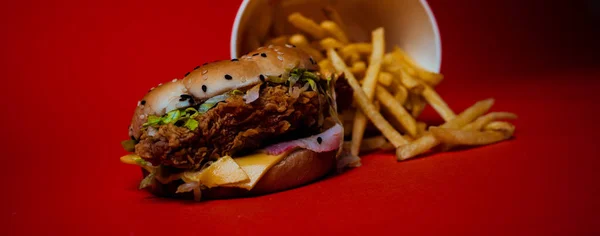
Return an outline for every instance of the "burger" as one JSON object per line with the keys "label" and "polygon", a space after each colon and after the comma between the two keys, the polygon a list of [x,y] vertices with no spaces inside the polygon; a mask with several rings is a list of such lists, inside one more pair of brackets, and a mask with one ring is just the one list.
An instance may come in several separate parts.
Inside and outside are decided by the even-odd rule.
{"label": "burger", "polygon": [[[131,153],[120,158],[122,162],[141,166],[143,177],[139,187],[159,196],[195,199],[194,200],[237,197],[276,192],[292,188],[312,182],[331,172],[339,161],[343,139],[343,128],[337,116],[339,108],[349,105],[337,102],[338,100],[351,101],[352,94],[344,80],[332,75],[325,76],[319,73],[317,63],[309,56],[292,45],[278,46],[271,45],[256,50],[236,59],[215,62],[196,67],[182,79],[175,79],[151,89],[138,103],[129,127],[130,139],[122,142],[123,147]],[[345,94],[346,98],[337,99],[338,94]]]}

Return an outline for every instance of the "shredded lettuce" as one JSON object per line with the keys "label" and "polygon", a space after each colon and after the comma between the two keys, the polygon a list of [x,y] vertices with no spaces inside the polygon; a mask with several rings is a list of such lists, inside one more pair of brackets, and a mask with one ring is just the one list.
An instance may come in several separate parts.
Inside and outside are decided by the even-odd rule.
{"label": "shredded lettuce", "polygon": [[199,122],[194,119],[187,119],[185,123],[184,122],[184,126],[193,131],[194,130],[196,130],[199,124]]}
{"label": "shredded lettuce", "polygon": [[170,123],[174,123],[179,120],[179,119],[181,116],[181,111],[179,110],[174,110],[169,112],[168,112],[166,116],[162,119],[162,123],[166,124]]}
{"label": "shredded lettuce", "polygon": [[232,95],[244,95],[245,93],[243,91],[235,89],[236,90],[233,90],[229,93]]}
{"label": "shredded lettuce", "polygon": [[121,142],[122,147],[128,152],[133,152],[135,151],[135,147],[136,141],[131,139],[129,140],[125,140]]}
{"label": "shredded lettuce", "polygon": [[139,189],[143,189],[152,185],[153,182],[156,175],[156,172],[151,172],[140,182]]}
{"label": "shredded lettuce", "polygon": [[220,94],[222,95],[215,96],[207,100],[199,107],[198,111],[203,114],[215,106],[220,102],[222,102],[226,100],[229,96],[229,94]]}
{"label": "shredded lettuce", "polygon": [[310,88],[314,91],[318,91],[317,85],[315,81],[313,79],[305,78],[304,81],[305,81],[309,84]]}

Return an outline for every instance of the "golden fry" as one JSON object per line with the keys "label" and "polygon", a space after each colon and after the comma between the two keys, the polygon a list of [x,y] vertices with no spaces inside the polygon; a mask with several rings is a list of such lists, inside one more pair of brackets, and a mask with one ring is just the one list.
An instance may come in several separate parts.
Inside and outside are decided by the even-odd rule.
{"label": "golden fry", "polygon": [[407,96],[409,97],[410,105],[411,115],[416,118],[421,114],[427,104],[427,102],[423,99],[421,95],[413,93],[411,93]]}
{"label": "golden fry", "polygon": [[474,122],[470,123],[462,128],[464,130],[477,130],[475,131],[482,130],[487,125],[492,122],[498,120],[517,119],[517,115],[507,112],[492,112],[477,118]]}
{"label": "golden fry", "polygon": [[498,142],[507,139],[511,137],[503,132],[493,131],[474,131],[470,130],[450,129],[440,128],[436,127],[432,127],[430,131],[435,137],[438,140],[442,143],[453,145],[485,145]]}
{"label": "golden fry", "polygon": [[484,128],[485,131],[496,131],[501,132],[510,137],[514,134],[515,128],[515,126],[507,122],[501,121],[495,121],[488,123]]}
{"label": "golden fry", "polygon": [[418,135],[422,135],[426,133],[427,131],[427,124],[425,122],[419,121],[417,123],[417,133]]}
{"label": "golden fry", "polygon": [[[362,89],[366,95],[369,100],[372,100],[375,90],[377,83],[377,77],[379,73],[381,65],[381,61],[385,50],[384,33],[383,28],[378,28],[372,32],[373,51],[371,55],[371,62],[367,69],[364,81],[363,80]],[[358,155],[359,150],[361,141],[366,127],[367,122],[367,118],[363,115],[361,110],[357,110],[354,123],[352,137],[351,154]]]}
{"label": "golden fry", "polygon": [[[454,129],[458,129],[466,125],[488,111],[494,103],[494,99],[487,99],[478,102],[466,109],[452,120],[451,120],[440,126],[441,128]],[[416,140],[406,145],[397,148],[396,154],[399,161],[408,159],[423,153],[429,150],[434,147],[440,143],[435,137],[432,133],[427,133],[422,136]]]}
{"label": "golden fry", "polygon": [[288,17],[288,21],[294,26],[300,30],[308,34],[314,38],[319,39],[326,37],[327,33],[327,32],[311,19],[305,17],[296,11],[295,13],[290,14]]}
{"label": "golden fry", "polygon": [[400,75],[400,82],[408,89],[413,93],[417,94],[421,94],[425,88],[426,87],[422,84],[416,79],[411,75],[406,72],[406,70],[402,69]]}
{"label": "golden fry", "polygon": [[364,111],[364,113],[391,143],[396,147],[407,144],[408,143],[385,119],[381,114],[376,111],[374,106],[364,92],[354,76],[347,67],[342,58],[335,51],[330,49],[328,52],[328,56],[338,73],[344,73],[350,85],[354,91],[355,100],[360,108]]}
{"label": "golden fry", "polygon": [[348,38],[344,32],[335,22],[331,21],[322,21],[320,25],[323,29],[336,39],[342,44],[346,44],[349,42]]}
{"label": "golden fry", "polygon": [[364,76],[364,74],[366,71],[366,63],[363,62],[363,61],[360,61],[353,63],[351,68],[351,72],[356,76],[360,78]]}
{"label": "golden fry", "polygon": [[439,96],[439,94],[429,86],[425,85],[423,90],[422,95],[427,101],[442,118],[446,121],[448,121],[456,117],[455,113],[451,110],[444,100]]}
{"label": "golden fry", "polygon": [[329,77],[330,74],[335,72],[335,70],[332,65],[330,61],[328,59],[324,59],[318,62],[321,74],[326,75],[324,76]]}
{"label": "golden fry", "polygon": [[[328,20],[335,22],[342,32],[347,32],[347,29],[345,25],[338,12],[333,8],[328,6],[322,9],[324,14]],[[344,42],[347,43],[349,42]]]}
{"label": "golden fry", "polygon": [[382,85],[386,87],[391,87],[392,85],[393,79],[393,75],[387,72],[380,72],[378,78],[378,82]]}
{"label": "golden fry", "polygon": [[407,89],[403,86],[399,84],[396,87],[396,92],[394,95],[395,99],[401,104],[404,105],[406,102],[408,97],[408,93]]}
{"label": "golden fry", "polygon": [[272,45],[283,46],[288,43],[288,36],[284,35],[282,36],[281,36],[271,39],[267,41],[266,45]]}
{"label": "golden fry", "polygon": [[319,61],[323,60],[324,56],[317,50],[312,47],[304,35],[300,34],[293,34],[289,39],[290,44],[292,44],[296,46],[304,51],[308,54],[313,57],[314,60]]}
{"label": "golden fry", "polygon": [[322,39],[319,43],[322,49],[323,48],[325,50],[331,49],[331,48],[335,49],[343,47],[343,44],[336,40],[336,39],[328,37],[329,38]]}
{"label": "golden fry", "polygon": [[345,60],[351,56],[351,55],[356,53],[366,55],[371,54],[372,50],[372,45],[369,43],[352,43],[354,44],[349,44],[339,50],[340,54],[344,59]]}
{"label": "golden fry", "polygon": [[[493,122],[497,120],[516,119],[517,117],[515,114],[507,112],[492,112],[485,115],[481,116],[474,121],[461,128],[462,130],[471,131],[479,131],[485,128],[488,129],[488,125],[492,125],[489,128],[490,130],[506,132],[511,136],[514,131],[514,126],[508,123],[504,122],[497,122],[499,123]],[[442,147],[443,152],[451,149],[456,145],[446,144]]]}
{"label": "golden fry", "polygon": [[396,102],[394,98],[385,88],[381,86],[377,86],[376,91],[376,96],[378,100],[393,116],[402,126],[410,136],[415,137],[417,136],[417,129],[416,122],[412,116],[408,113],[402,105]]}
{"label": "golden fry", "polygon": [[306,37],[302,34],[293,34],[289,39],[290,44],[300,47],[309,47],[310,45]]}
{"label": "golden fry", "polygon": [[435,86],[443,80],[443,76],[444,75],[428,71],[419,66],[407,53],[400,48],[396,46],[393,51],[392,55],[403,62],[403,64],[410,68],[408,71],[410,74],[419,78],[431,86]]}

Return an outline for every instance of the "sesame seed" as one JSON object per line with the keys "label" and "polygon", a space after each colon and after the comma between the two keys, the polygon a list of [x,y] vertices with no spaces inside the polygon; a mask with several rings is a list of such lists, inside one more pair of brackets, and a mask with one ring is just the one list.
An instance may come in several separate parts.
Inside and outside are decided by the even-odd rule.
{"label": "sesame seed", "polygon": [[145,117],[145,115],[143,114],[139,116],[140,119],[144,119]]}
{"label": "sesame seed", "polygon": [[278,59],[281,61],[283,61],[283,57],[280,55],[278,55],[277,58]]}
{"label": "sesame seed", "polygon": [[265,76],[262,74],[261,75],[260,73],[259,78],[262,82],[265,82]]}
{"label": "sesame seed", "polygon": [[277,52],[278,55],[283,55],[285,53],[278,51]]}
{"label": "sesame seed", "polygon": [[270,49],[274,48],[273,47],[273,45],[271,44],[267,47]]}
{"label": "sesame seed", "polygon": [[145,105],[147,103],[145,102],[147,101],[144,100],[140,101],[140,103],[141,105]]}
{"label": "sesame seed", "polygon": [[202,89],[204,93],[205,92],[207,91],[207,86],[206,85],[202,85]]}
{"label": "sesame seed", "polygon": [[285,44],[286,47],[291,48],[295,48],[296,46],[292,44]]}
{"label": "sesame seed", "polygon": [[[176,82],[178,80],[176,78],[171,81],[172,82]],[[186,76],[190,73],[188,71],[188,74],[187,72],[185,76]]]}
{"label": "sesame seed", "polygon": [[319,137],[318,136],[317,141],[320,145],[321,144],[323,140],[321,139],[323,138]]}
{"label": "sesame seed", "polygon": [[207,73],[207,70],[203,70],[202,72],[202,76],[203,75]]}
{"label": "sesame seed", "polygon": [[261,56],[262,57],[266,58],[267,57],[266,53],[262,53],[260,54]]}
{"label": "sesame seed", "polygon": [[264,49],[264,47],[260,47],[256,50],[260,50]]}
{"label": "sesame seed", "polygon": [[227,80],[231,80],[232,78],[232,76],[228,74],[225,74],[224,78]]}
{"label": "sesame seed", "polygon": [[313,64],[314,65],[315,63],[316,65],[316,63],[312,57],[313,56],[309,57],[309,59],[312,65]]}
{"label": "sesame seed", "polygon": [[162,86],[162,83],[159,83],[158,86]]}
{"label": "sesame seed", "polygon": [[252,55],[253,57],[259,55],[259,53],[256,53]]}
{"label": "sesame seed", "polygon": [[236,58],[232,59],[230,60],[232,61],[240,61]]}
{"label": "sesame seed", "polygon": [[195,67],[194,70],[201,68],[200,67],[199,65]]}
{"label": "sesame seed", "polygon": [[141,102],[139,100],[137,103],[137,106],[140,106]]}

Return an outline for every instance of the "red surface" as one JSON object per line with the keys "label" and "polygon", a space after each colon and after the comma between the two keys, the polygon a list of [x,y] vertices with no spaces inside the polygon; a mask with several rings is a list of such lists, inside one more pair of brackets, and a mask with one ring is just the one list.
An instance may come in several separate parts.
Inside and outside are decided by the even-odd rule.
{"label": "red surface", "polygon": [[[559,3],[548,1],[430,1],[441,30],[443,45],[443,71],[447,78],[439,88],[441,94],[457,112],[478,100],[489,97],[498,99],[493,110],[518,112],[516,139],[496,145],[439,154],[399,163],[387,152],[365,156],[361,167],[305,187],[261,197],[196,203],[159,199],[136,189],[140,176],[139,169],[119,163],[118,157],[124,154],[118,142],[127,138],[127,124],[137,101],[150,86],[180,76],[198,64],[228,57],[229,33],[239,1],[72,1],[8,1],[0,6],[1,52],[0,74],[4,80],[1,104],[3,167],[0,180],[4,190],[0,202],[0,235],[90,234],[123,235],[179,235],[191,232],[208,235],[213,232],[262,235],[266,233],[310,235],[328,233],[362,235],[369,233],[386,234],[500,234],[571,235],[600,233],[599,147],[595,139],[600,130],[597,119],[600,83],[596,20],[583,2]],[[440,122],[429,109],[424,117]]]}

